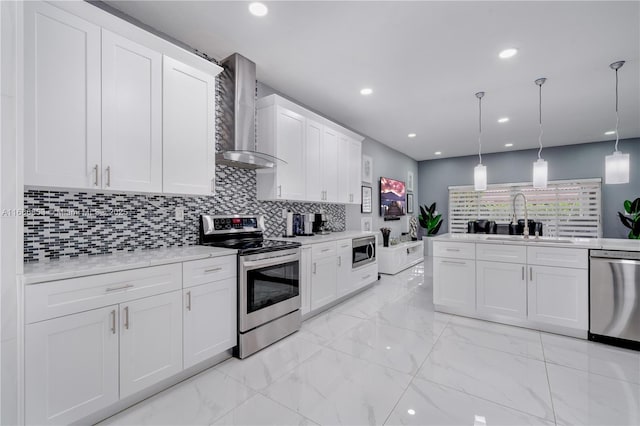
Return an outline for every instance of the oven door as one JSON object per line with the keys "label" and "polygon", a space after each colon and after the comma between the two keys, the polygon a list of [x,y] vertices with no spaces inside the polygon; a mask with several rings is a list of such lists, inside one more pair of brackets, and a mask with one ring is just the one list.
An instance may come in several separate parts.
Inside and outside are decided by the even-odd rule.
{"label": "oven door", "polygon": [[367,264],[375,262],[376,249],[375,246],[375,237],[366,237],[364,238],[354,239],[352,243],[353,256],[352,259],[352,268],[356,268]]}
{"label": "oven door", "polygon": [[239,331],[244,333],[263,324],[299,309],[301,305],[299,290],[300,281],[299,266],[300,252],[296,249],[245,256],[240,256],[239,295]]}

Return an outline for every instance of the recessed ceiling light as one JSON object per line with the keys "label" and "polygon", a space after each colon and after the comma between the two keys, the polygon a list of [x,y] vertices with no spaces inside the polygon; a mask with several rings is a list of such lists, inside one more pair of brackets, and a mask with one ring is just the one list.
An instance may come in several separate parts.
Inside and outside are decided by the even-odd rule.
{"label": "recessed ceiling light", "polygon": [[373,92],[374,91],[370,88],[364,88],[360,90],[360,94],[363,95],[371,95]]}
{"label": "recessed ceiling light", "polygon": [[498,123],[505,123],[509,121],[509,118],[507,117],[502,117],[502,118],[497,119]]}
{"label": "recessed ceiling light", "polygon": [[407,411],[409,415],[413,415],[412,416],[416,414],[416,411],[413,409],[408,409],[408,411]]}
{"label": "recessed ceiling light", "polygon": [[414,138],[418,135],[415,133],[409,133],[407,136],[410,138]]}
{"label": "recessed ceiling light", "polygon": [[514,144],[512,143],[507,143],[503,146],[508,147],[513,147]]}
{"label": "recessed ceiling light", "polygon": [[505,59],[510,58],[514,56],[518,53],[518,50],[514,48],[509,48],[500,52],[499,55],[500,58]]}
{"label": "recessed ceiling light", "polygon": [[615,135],[616,132],[614,131],[608,131],[603,134],[607,135]]}
{"label": "recessed ceiling light", "polygon": [[434,152],[434,155],[440,155],[443,153],[441,151],[438,151]]}
{"label": "recessed ceiling light", "polygon": [[254,2],[249,4],[249,10],[251,14],[261,17],[267,15],[268,11],[268,10],[267,6],[262,3],[258,2]]}

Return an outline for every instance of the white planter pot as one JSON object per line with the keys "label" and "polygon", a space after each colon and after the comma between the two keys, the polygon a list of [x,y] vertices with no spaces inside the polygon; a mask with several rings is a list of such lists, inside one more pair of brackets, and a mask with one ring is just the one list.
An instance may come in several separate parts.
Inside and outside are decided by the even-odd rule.
{"label": "white planter pot", "polygon": [[431,257],[433,254],[433,237],[431,237],[423,236],[424,246],[424,256],[427,257]]}

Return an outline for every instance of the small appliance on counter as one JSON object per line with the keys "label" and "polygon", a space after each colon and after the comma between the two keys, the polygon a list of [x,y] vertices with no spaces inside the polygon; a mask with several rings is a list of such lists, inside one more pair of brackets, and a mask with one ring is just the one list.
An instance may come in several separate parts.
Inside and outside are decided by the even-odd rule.
{"label": "small appliance on counter", "polygon": [[296,236],[294,232],[294,214],[289,210],[288,210],[282,215],[285,219],[285,232],[282,237],[286,237],[291,238]]}
{"label": "small appliance on counter", "polygon": [[305,213],[301,215],[302,217],[302,227],[301,232],[297,235],[304,236],[313,236],[313,227],[315,216],[315,214],[311,213]]}
{"label": "small appliance on counter", "polygon": [[331,233],[325,229],[326,223],[328,220],[328,215],[324,213],[316,213],[314,216],[314,220],[312,230],[314,234],[325,235]]}

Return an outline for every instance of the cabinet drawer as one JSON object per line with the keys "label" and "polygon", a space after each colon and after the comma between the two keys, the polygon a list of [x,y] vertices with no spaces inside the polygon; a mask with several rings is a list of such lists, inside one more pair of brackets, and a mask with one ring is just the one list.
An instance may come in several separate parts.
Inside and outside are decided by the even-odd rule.
{"label": "cabinet drawer", "polygon": [[345,240],[341,240],[337,241],[337,249],[340,250],[351,250],[352,246],[352,239],[343,239]]}
{"label": "cabinet drawer", "polygon": [[476,260],[487,261],[492,261],[512,263],[526,263],[527,257],[526,248],[525,246],[490,244],[476,244]]}
{"label": "cabinet drawer", "polygon": [[27,324],[52,318],[154,295],[181,289],[182,285],[182,265],[178,263],[153,267],[76,278],[26,286],[25,293],[25,320]]}
{"label": "cabinet drawer", "polygon": [[433,241],[434,257],[443,257],[467,259],[475,259],[475,244],[473,243],[447,242],[443,241]]}
{"label": "cabinet drawer", "polygon": [[363,267],[352,271],[352,275],[351,277],[353,284],[353,289],[355,290],[363,287],[374,282],[378,279],[378,266],[374,264],[372,265]]}
{"label": "cabinet drawer", "polygon": [[237,259],[236,255],[232,255],[186,262],[183,263],[183,285],[185,288],[229,278],[233,278],[237,276]]}
{"label": "cabinet drawer", "polygon": [[586,249],[563,248],[551,247],[533,247],[529,246],[527,249],[527,263],[531,265],[552,266],[571,268],[588,269],[588,250]]}
{"label": "cabinet drawer", "polygon": [[312,246],[312,255],[314,259],[324,258],[330,256],[336,256],[337,252],[336,248],[337,248],[336,242],[328,242],[326,243],[316,244]]}

